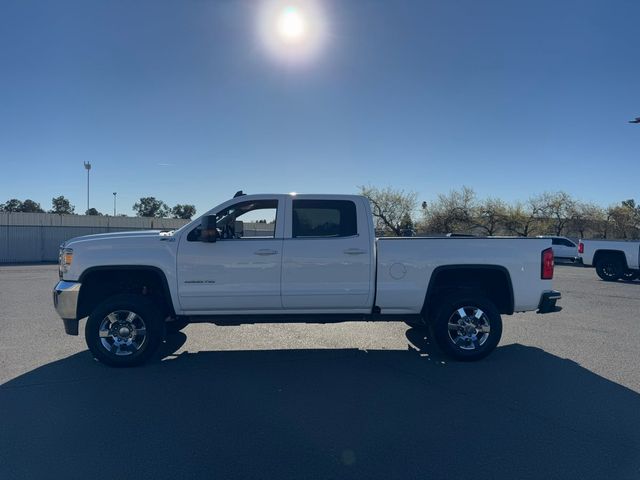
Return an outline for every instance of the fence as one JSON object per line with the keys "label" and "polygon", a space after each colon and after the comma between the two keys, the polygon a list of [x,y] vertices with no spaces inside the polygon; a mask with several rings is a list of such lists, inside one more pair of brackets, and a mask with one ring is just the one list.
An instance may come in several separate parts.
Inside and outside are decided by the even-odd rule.
{"label": "fence", "polygon": [[175,219],[132,217],[91,216],[77,215],[65,215],[41,213],[0,213],[0,263],[57,261],[59,244],[71,238],[84,235],[133,230],[143,230],[156,229],[165,230],[176,229],[187,223],[187,220]]}

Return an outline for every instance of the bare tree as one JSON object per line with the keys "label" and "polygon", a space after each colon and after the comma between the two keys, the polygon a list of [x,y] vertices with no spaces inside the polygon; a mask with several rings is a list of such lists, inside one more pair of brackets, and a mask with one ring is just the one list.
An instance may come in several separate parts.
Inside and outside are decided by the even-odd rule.
{"label": "bare tree", "polygon": [[461,191],[452,190],[447,194],[439,194],[437,200],[430,204],[423,203],[424,228],[428,231],[436,233],[470,232],[475,225],[473,220],[474,210],[476,207],[476,199],[475,192],[471,188],[464,186]]}
{"label": "bare tree", "polygon": [[570,213],[570,220],[568,224],[568,229],[573,233],[577,233],[580,238],[586,238],[589,232],[593,233],[600,232],[602,224],[605,223],[606,217],[604,210],[600,207],[592,203],[579,202],[575,202]]}
{"label": "bare tree", "polygon": [[607,209],[608,233],[613,233],[615,237],[625,239],[635,239],[640,238],[640,206],[636,205],[634,200],[626,200],[617,205],[612,206]]}
{"label": "bare tree", "polygon": [[562,191],[552,193],[546,192],[534,198],[533,202],[539,206],[539,216],[546,224],[547,229],[556,236],[561,236],[571,218],[571,214],[575,206],[575,202],[570,195]]}
{"label": "bare tree", "polygon": [[535,234],[539,221],[539,216],[540,208],[533,198],[525,204],[518,202],[507,207],[505,215],[504,224],[508,232],[519,236],[526,237]]}
{"label": "bare tree", "polygon": [[383,229],[391,232],[396,236],[402,236],[403,224],[407,224],[407,220],[411,220],[411,216],[416,208],[417,204],[417,194],[414,192],[407,192],[389,187],[382,189],[370,186],[360,186],[360,193],[368,199],[371,205],[373,215],[376,219],[377,226]]}
{"label": "bare tree", "polygon": [[489,236],[497,234],[505,222],[507,211],[507,206],[502,200],[493,198],[487,198],[480,203],[474,210],[473,216],[474,226],[478,228],[484,233]]}

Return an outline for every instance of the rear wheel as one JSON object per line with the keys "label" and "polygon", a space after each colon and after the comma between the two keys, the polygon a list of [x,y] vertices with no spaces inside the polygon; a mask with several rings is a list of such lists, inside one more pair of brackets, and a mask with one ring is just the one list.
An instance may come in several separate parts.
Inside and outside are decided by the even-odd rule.
{"label": "rear wheel", "polygon": [[636,270],[627,270],[622,274],[622,279],[626,281],[632,281],[636,279],[640,278],[640,271]]}
{"label": "rear wheel", "polygon": [[89,316],[85,329],[85,339],[88,347],[95,358],[103,363],[113,366],[124,367],[142,364],[154,354],[162,342],[164,335],[164,321],[161,313],[150,300],[140,295],[122,294],[111,297],[100,304]]}
{"label": "rear wheel", "polygon": [[495,349],[500,340],[502,332],[502,323],[500,313],[492,302],[480,294],[452,294],[444,299],[436,311],[431,323],[432,336],[440,349],[447,355],[455,359],[467,361],[478,360],[487,356]]}
{"label": "rear wheel", "polygon": [[599,259],[596,265],[596,271],[598,276],[605,281],[615,281],[621,278],[624,274],[625,268],[621,260],[614,256],[609,255]]}

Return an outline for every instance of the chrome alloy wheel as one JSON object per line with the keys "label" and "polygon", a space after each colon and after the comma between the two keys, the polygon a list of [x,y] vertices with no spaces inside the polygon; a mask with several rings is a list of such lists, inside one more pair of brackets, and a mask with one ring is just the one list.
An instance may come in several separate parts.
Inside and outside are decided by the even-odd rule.
{"label": "chrome alloy wheel", "polygon": [[126,310],[118,310],[108,314],[102,321],[99,328],[99,336],[103,347],[112,354],[119,356],[131,355],[140,350],[145,343],[147,338],[146,327],[144,320],[139,315],[134,312]]}
{"label": "chrome alloy wheel", "polygon": [[458,309],[451,315],[448,321],[448,329],[449,337],[454,344],[459,348],[463,350],[474,350],[483,346],[489,337],[490,333],[490,324],[489,319],[486,313],[478,307],[470,306],[466,306]]}

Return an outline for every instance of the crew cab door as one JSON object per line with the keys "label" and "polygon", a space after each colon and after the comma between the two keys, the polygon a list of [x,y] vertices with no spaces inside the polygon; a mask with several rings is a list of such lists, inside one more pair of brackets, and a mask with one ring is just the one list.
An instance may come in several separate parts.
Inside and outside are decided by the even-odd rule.
{"label": "crew cab door", "polygon": [[287,220],[283,245],[282,302],[285,309],[327,312],[333,310],[359,312],[371,309],[373,299],[373,241],[369,223],[359,198],[338,199],[332,198],[328,199],[305,196],[295,197],[288,199]]}
{"label": "crew cab door", "polygon": [[228,310],[236,311],[281,310],[280,284],[284,222],[283,218],[284,208],[283,198],[272,197],[245,199],[239,197],[235,203],[227,204],[216,215],[219,236],[215,242],[210,243],[201,241],[199,226],[194,227],[187,235],[182,236],[178,250],[177,269],[178,297],[183,310],[202,313]]}

